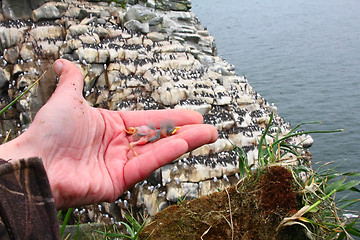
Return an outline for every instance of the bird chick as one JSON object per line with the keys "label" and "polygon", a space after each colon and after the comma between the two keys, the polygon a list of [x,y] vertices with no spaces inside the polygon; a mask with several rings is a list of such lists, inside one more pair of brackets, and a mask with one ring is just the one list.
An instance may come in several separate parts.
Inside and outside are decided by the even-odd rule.
{"label": "bird chick", "polygon": [[164,138],[172,135],[176,133],[180,128],[181,127],[176,127],[171,123],[167,122],[163,122],[160,126],[160,129],[156,129],[155,127],[151,126],[145,126],[147,125],[136,127],[129,127],[129,129],[128,130],[124,129],[124,131],[128,134],[133,136],[129,145],[134,155],[135,156],[139,155],[135,152],[134,147],[137,145],[145,145],[143,144],[154,142],[161,138]]}

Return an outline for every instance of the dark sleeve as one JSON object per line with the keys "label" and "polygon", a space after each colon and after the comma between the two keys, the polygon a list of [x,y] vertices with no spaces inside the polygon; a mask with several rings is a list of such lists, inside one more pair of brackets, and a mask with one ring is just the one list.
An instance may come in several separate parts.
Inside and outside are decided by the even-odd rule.
{"label": "dark sleeve", "polygon": [[0,239],[59,239],[59,225],[55,206],[50,187],[44,167],[40,158],[32,158],[7,161],[0,159]]}

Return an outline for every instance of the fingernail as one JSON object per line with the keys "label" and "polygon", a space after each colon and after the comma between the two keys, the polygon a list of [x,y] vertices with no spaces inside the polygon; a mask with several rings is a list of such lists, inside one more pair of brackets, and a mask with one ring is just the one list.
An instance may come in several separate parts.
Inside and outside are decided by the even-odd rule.
{"label": "fingernail", "polygon": [[59,75],[61,70],[63,66],[63,63],[60,61],[56,61],[53,66],[54,70],[57,75]]}

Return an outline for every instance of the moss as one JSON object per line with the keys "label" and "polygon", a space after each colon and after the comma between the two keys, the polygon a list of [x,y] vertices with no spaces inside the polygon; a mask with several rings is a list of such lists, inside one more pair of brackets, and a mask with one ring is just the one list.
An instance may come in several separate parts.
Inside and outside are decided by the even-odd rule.
{"label": "moss", "polygon": [[306,239],[302,228],[295,226],[290,228],[286,228],[278,233],[276,229],[282,219],[297,211],[298,205],[290,172],[286,169],[282,167],[277,166],[265,169],[259,179],[255,175],[242,181],[236,186],[223,191],[190,201],[187,201],[180,205],[173,205],[158,213],[153,219],[144,229],[141,235],[141,239],[172,239],[206,239],[210,240],[219,239],[253,239]]}
{"label": "moss", "polygon": [[291,173],[283,167],[278,166],[274,166],[269,168],[267,174],[262,175],[259,181],[259,192],[258,196],[260,203],[260,208],[264,211],[268,213],[278,213],[282,215],[286,215],[290,213],[294,214],[297,210],[297,206],[296,197],[294,191],[294,187],[292,183],[293,179]]}

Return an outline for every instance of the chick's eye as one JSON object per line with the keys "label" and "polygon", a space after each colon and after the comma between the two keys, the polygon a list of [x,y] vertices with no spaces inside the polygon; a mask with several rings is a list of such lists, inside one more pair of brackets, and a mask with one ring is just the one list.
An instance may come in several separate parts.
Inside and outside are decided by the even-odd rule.
{"label": "chick's eye", "polygon": [[166,130],[168,135],[172,135],[172,133],[174,129],[173,127],[168,127]]}

